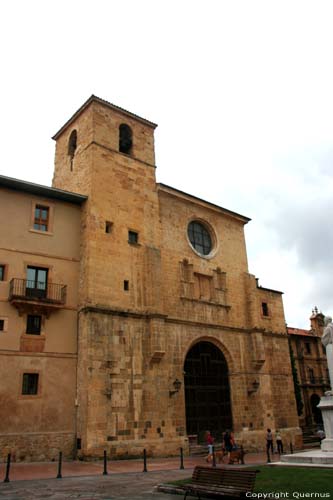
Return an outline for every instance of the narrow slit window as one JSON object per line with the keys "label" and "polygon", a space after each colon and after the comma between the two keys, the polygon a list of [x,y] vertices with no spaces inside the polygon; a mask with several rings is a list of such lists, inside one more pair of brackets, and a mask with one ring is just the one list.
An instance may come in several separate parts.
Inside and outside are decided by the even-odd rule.
{"label": "narrow slit window", "polygon": [[0,319],[0,331],[4,331],[5,326],[5,322],[4,319]]}
{"label": "narrow slit window", "polygon": [[5,279],[5,265],[1,264],[0,265],[0,281],[4,281]]}
{"label": "narrow slit window", "polygon": [[124,289],[125,291],[129,291],[129,282],[128,280],[124,280]]}
{"label": "narrow slit window", "polygon": [[268,304],[266,302],[262,302],[262,315],[266,317],[270,316],[269,315],[269,311]]}

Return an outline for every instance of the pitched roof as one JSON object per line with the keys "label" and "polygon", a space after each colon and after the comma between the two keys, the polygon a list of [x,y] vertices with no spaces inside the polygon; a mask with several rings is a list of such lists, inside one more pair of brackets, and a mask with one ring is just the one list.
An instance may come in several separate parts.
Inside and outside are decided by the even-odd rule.
{"label": "pitched roof", "polygon": [[4,187],[10,189],[30,193],[36,195],[68,202],[76,204],[80,204],[84,202],[87,198],[87,196],[51,187],[41,185],[22,180],[21,180],[0,175],[0,187]]}
{"label": "pitched roof", "polygon": [[287,333],[290,335],[310,336],[312,337],[316,335],[314,333],[312,330],[298,329],[300,328],[287,327]]}
{"label": "pitched roof", "polygon": [[60,136],[64,130],[68,128],[75,119],[93,102],[96,102],[117,112],[134,119],[154,129],[158,126],[156,124],[137,115],[124,109],[109,102],[94,95],[91,95],[89,98],[56,133],[52,138],[52,139],[56,140]]}
{"label": "pitched roof", "polygon": [[232,211],[210,202],[190,194],[182,191],[175,188],[162,183],[158,183],[157,188],[161,191],[180,198],[191,200],[193,200],[202,204],[207,205],[212,208],[225,213],[226,214],[234,217],[241,220],[245,224],[252,220],[247,217]]}

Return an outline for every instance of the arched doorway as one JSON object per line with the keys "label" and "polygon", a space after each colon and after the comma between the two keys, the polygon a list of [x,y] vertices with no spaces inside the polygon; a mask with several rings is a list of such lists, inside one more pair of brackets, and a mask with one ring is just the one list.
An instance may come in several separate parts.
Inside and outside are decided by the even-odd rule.
{"label": "arched doorway", "polygon": [[232,427],[232,422],[228,368],[226,360],[222,352],[211,342],[203,341],[194,345],[187,354],[184,366],[185,401],[186,407],[186,429],[188,435],[198,435],[199,441],[202,440],[205,430],[210,430],[214,437],[221,441],[223,431]]}
{"label": "arched doorway", "polygon": [[317,406],[320,402],[320,397],[316,394],[312,394],[310,400],[312,415],[312,416],[314,423],[318,424],[322,424],[323,423],[321,411]]}

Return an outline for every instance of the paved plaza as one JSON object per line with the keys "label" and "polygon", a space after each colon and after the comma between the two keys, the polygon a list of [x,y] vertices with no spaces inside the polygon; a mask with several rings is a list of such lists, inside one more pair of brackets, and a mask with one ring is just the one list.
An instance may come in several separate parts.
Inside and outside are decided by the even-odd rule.
{"label": "paved plaza", "polygon": [[[191,476],[194,466],[206,464],[203,457],[186,457],[184,461],[185,469],[181,470],[179,458],[150,459],[147,463],[147,472],[143,472],[143,460],[127,460],[109,461],[108,466],[108,475],[103,475],[103,462],[64,462],[62,468],[62,479],[56,479],[58,469],[56,462],[40,463],[13,463],[10,472],[10,482],[4,484],[5,470],[5,463],[0,465],[0,498],[8,500],[63,500],[67,499],[94,500],[102,499],[107,500],[117,499],[122,500],[167,500],[181,498],[177,495],[158,492],[155,488],[158,484]],[[247,465],[261,464],[266,462],[266,454],[250,454],[245,456]]]}

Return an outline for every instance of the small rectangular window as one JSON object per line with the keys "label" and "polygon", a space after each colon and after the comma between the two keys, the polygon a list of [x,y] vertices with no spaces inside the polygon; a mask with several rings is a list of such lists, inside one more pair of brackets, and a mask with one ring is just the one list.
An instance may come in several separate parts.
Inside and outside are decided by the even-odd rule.
{"label": "small rectangular window", "polygon": [[138,233],[130,230],[129,232],[128,230],[128,242],[131,244],[137,244],[138,242]]}
{"label": "small rectangular window", "polygon": [[305,342],[305,349],[307,354],[311,354],[311,346],[309,342]]}
{"label": "small rectangular window", "polygon": [[39,374],[33,373],[24,373],[23,376],[22,391],[22,395],[36,395],[38,392],[38,386]]}
{"label": "small rectangular window", "polygon": [[4,281],[5,279],[5,266],[4,264],[0,264],[0,281]]}
{"label": "small rectangular window", "polygon": [[127,291],[129,290],[129,282],[128,280],[124,280],[124,290]]}
{"label": "small rectangular window", "polygon": [[41,319],[42,319],[40,315],[29,315],[27,316],[27,320],[26,333],[29,334],[37,334],[37,335],[41,333],[41,326],[42,322]]}
{"label": "small rectangular window", "polygon": [[105,233],[110,234],[112,230],[112,224],[113,226],[112,222],[108,221],[106,221],[105,224]]}
{"label": "small rectangular window", "polygon": [[269,317],[269,313],[268,304],[266,302],[262,302],[262,315],[267,317],[268,315]]}
{"label": "small rectangular window", "polygon": [[33,226],[35,230],[46,231],[48,231],[49,221],[49,207],[37,204],[35,207],[34,216],[34,226]]}
{"label": "small rectangular window", "polygon": [[0,319],[0,331],[4,331],[5,326],[5,322],[4,319]]}

